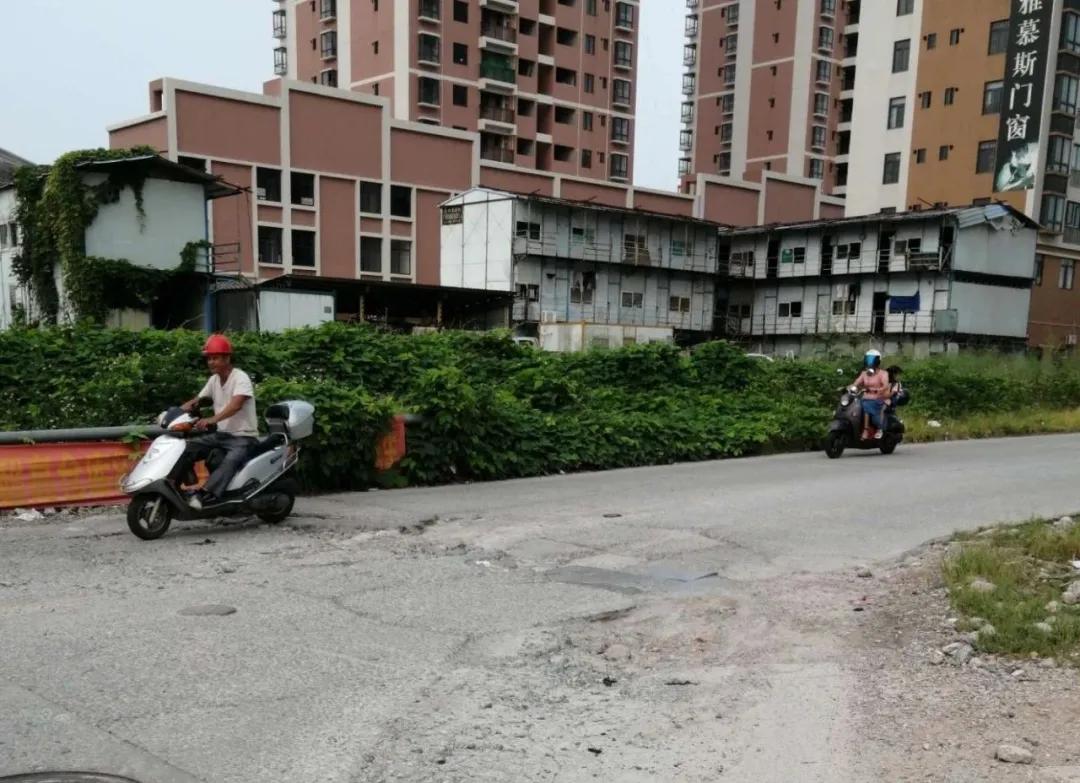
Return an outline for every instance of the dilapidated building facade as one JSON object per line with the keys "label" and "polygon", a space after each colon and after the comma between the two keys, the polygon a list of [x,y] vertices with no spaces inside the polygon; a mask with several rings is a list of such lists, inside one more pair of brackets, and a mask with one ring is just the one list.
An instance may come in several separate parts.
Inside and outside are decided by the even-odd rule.
{"label": "dilapidated building facade", "polygon": [[1038,226],[1025,215],[1003,204],[950,208],[731,230],[720,233],[720,264],[726,296],[721,306],[720,334],[770,353],[802,355],[848,344],[924,354],[946,351],[950,345],[980,345],[1021,348],[1026,340],[1034,265],[1034,251]]}
{"label": "dilapidated building facade", "polygon": [[480,188],[466,192],[442,204],[441,281],[444,286],[511,292],[514,304],[494,318],[552,350],[574,350],[597,346],[618,346],[636,342],[669,341],[692,342],[707,338],[713,330],[718,266],[716,224],[691,218],[538,196],[524,196]]}

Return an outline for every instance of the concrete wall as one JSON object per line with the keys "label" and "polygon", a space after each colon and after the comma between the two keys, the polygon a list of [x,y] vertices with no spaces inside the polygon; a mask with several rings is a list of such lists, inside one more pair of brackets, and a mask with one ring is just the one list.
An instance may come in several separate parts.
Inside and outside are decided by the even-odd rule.
{"label": "concrete wall", "polygon": [[[116,203],[102,205],[95,219],[86,231],[86,251],[89,256],[126,260],[136,265],[160,269],[172,269],[180,263],[180,252],[187,243],[207,239],[204,189],[201,185],[148,178],[144,185],[143,198],[145,218],[140,221],[133,190],[124,188]],[[104,180],[106,175],[94,174],[86,176],[89,183],[96,184]]]}

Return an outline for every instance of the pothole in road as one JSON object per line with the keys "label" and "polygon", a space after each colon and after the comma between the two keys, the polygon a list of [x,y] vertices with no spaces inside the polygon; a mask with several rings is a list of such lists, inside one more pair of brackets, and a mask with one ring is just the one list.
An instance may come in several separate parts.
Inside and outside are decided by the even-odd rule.
{"label": "pothole in road", "polygon": [[106,774],[87,772],[58,772],[43,772],[20,774],[9,776],[0,777],[0,783],[140,783],[130,778]]}

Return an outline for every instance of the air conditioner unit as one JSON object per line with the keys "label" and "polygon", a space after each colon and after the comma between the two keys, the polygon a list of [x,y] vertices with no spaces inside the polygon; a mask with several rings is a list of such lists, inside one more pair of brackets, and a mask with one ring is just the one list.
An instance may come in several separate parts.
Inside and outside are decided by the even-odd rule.
{"label": "air conditioner unit", "polygon": [[557,311],[545,310],[541,314],[541,322],[546,323],[553,324],[558,322],[558,315]]}
{"label": "air conditioner unit", "polygon": [[267,194],[266,188],[260,187],[256,189],[257,198],[260,200],[266,200]]}
{"label": "air conditioner unit", "polygon": [[1078,334],[1070,334],[1066,336],[1065,344],[1070,346],[1074,346],[1078,344]]}
{"label": "air conditioner unit", "polygon": [[300,199],[301,205],[306,206],[314,206],[314,197],[304,197]]}

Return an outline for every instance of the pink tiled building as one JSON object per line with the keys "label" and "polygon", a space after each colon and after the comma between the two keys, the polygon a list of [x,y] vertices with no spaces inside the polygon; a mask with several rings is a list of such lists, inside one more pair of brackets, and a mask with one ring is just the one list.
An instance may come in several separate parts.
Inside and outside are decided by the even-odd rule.
{"label": "pink tiled building", "polygon": [[481,158],[555,173],[631,182],[639,16],[638,0],[316,0],[278,0],[274,12],[275,72],[282,77],[387,98],[392,118],[480,133]]}
{"label": "pink tiled building", "polygon": [[216,266],[254,285],[321,287],[338,295],[336,316],[370,317],[376,311],[391,321],[396,314],[426,323],[442,321],[470,292],[448,292],[440,287],[440,203],[477,185],[498,190],[735,225],[839,215],[840,206],[808,179],[769,174],[759,182],[736,182],[706,175],[696,177],[696,195],[649,190],[552,171],[539,171],[485,158],[482,134],[394,118],[390,98],[291,80],[268,81],[262,94],[240,92],[166,78],[150,84],[150,114],[110,127],[111,146],[151,145],[169,158],[217,175],[243,190],[240,194],[208,205],[211,241],[216,245]]}

